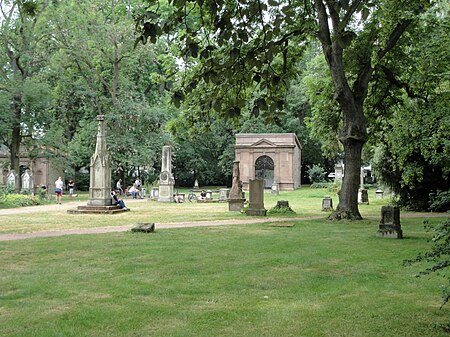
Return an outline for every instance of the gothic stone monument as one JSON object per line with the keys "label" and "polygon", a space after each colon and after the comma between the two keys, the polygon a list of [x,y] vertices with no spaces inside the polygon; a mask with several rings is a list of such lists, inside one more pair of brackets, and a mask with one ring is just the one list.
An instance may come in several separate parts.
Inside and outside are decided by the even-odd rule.
{"label": "gothic stone monument", "polygon": [[242,183],[240,179],[239,161],[234,161],[233,166],[233,171],[232,185],[231,189],[229,193],[229,200],[228,198],[229,210],[231,212],[240,212],[244,206],[245,198],[243,198]]}
{"label": "gothic stone monument", "polygon": [[250,179],[249,184],[249,206],[246,212],[247,215],[256,216],[266,216],[267,211],[264,207],[264,181],[261,179]]}
{"label": "gothic stone monument", "polygon": [[162,153],[162,162],[161,171],[159,179],[159,186],[158,184],[159,189],[158,202],[173,202],[174,189],[175,181],[172,175],[172,158],[171,147],[166,145],[167,146],[163,146]]}
{"label": "gothic stone monument", "polygon": [[111,190],[111,178],[110,157],[106,147],[106,132],[104,115],[98,115],[97,119],[99,122],[95,152],[91,158],[90,167],[90,179],[89,198],[87,206],[80,206],[75,210],[68,210],[68,213],[88,213],[111,214],[125,211],[129,209],[122,209],[116,205],[112,205]]}
{"label": "gothic stone monument", "polygon": [[377,236],[382,237],[402,239],[403,238],[402,231],[400,223],[400,212],[399,207],[393,206],[382,206],[381,211],[381,221],[379,226],[379,230],[377,232]]}

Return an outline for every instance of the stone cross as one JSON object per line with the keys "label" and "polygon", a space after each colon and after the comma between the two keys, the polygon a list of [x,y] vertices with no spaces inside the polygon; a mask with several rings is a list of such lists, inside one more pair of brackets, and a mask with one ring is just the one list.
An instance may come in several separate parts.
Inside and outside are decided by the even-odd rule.
{"label": "stone cross", "polygon": [[97,121],[99,122],[97,136],[95,152],[91,158],[90,167],[90,184],[88,206],[108,206],[112,205],[111,196],[111,178],[110,157],[107,151],[106,142],[106,131],[104,115],[97,115]]}

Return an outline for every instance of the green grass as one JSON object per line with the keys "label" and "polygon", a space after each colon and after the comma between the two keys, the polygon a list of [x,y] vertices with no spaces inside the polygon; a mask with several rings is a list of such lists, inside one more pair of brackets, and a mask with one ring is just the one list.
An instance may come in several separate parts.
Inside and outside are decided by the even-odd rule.
{"label": "green grass", "polygon": [[[228,212],[228,203],[191,203],[187,202],[183,204],[167,203],[159,203],[155,201],[148,201],[133,203],[130,198],[126,198],[125,203],[131,208],[130,212],[112,216],[96,215],[71,215],[55,206],[55,210],[44,212],[38,212],[40,206],[36,206],[36,212],[27,216],[23,214],[9,215],[0,215],[0,233],[18,233],[76,228],[85,228],[128,225],[139,222],[152,222],[161,223],[214,220],[233,219],[253,219],[243,214]],[[277,200],[288,200],[291,207],[296,213],[297,217],[326,217],[329,213],[321,211],[322,200],[324,196],[331,193],[326,189],[312,189],[306,187],[290,192],[281,192],[279,196],[274,196],[269,193],[265,193],[265,208],[269,209],[276,205]],[[370,205],[360,205],[360,211],[364,217],[380,217],[380,207],[388,203],[389,199],[375,200],[373,192],[370,196]],[[71,199],[67,196],[63,196],[63,203],[80,200],[85,203],[88,198],[87,193],[80,193],[79,197]],[[337,196],[332,194],[335,208],[338,202]],[[187,190],[180,189],[179,192],[187,194]],[[279,217],[279,213],[272,216]],[[293,215],[283,215],[288,217]]]}
{"label": "green grass", "polygon": [[445,280],[435,277],[415,278],[421,266],[403,267],[401,262],[430,247],[429,234],[424,231],[422,220],[405,218],[402,222],[405,240],[384,239],[375,237],[378,220],[366,220],[358,222],[332,222],[320,220],[293,221],[294,227],[273,227],[268,224],[182,229],[158,229],[152,234],[119,233],[34,239],[0,243],[0,336],[96,336],[333,336],[448,336],[434,326],[449,319],[449,306],[440,309],[439,287]]}

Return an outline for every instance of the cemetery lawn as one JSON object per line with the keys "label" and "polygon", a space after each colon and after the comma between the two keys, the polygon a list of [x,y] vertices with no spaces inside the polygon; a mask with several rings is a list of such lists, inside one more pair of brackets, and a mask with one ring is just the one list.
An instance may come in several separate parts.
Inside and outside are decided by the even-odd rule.
{"label": "cemetery lawn", "polygon": [[[0,243],[0,335],[4,337],[21,336],[47,337],[116,336],[320,336],[449,336],[435,326],[449,320],[450,312],[448,305],[440,309],[440,287],[446,280],[437,276],[416,278],[423,266],[404,267],[401,262],[429,248],[431,234],[424,231],[423,219],[402,219],[405,240],[377,238],[378,221],[334,222],[321,220],[289,221],[292,227],[272,227],[271,223],[183,229],[158,229],[152,235],[129,232],[30,239]],[[431,219],[433,223],[441,220]]]}
{"label": "cemetery lawn", "polygon": [[[143,199],[136,202],[129,198],[123,199],[131,211],[111,216],[89,214],[85,215],[67,213],[67,207],[76,208],[76,202],[79,201],[78,205],[86,205],[88,197],[86,192],[79,193],[79,197],[71,199],[63,195],[63,208],[59,205],[35,206],[28,208],[34,213],[3,215],[0,209],[0,234],[13,233],[26,233],[44,231],[116,226],[126,226],[141,222],[170,223],[179,222],[207,221],[233,219],[250,219],[254,218],[237,212],[228,212],[228,203],[206,203],[186,202],[182,204],[170,203],[160,203]],[[276,205],[278,200],[288,200],[291,208],[297,213],[293,215],[278,214],[270,215],[266,218],[285,216],[285,217],[312,217],[326,218],[329,213],[321,211],[322,200],[327,194],[332,196],[335,208],[338,202],[338,197],[327,189],[312,189],[308,187],[303,187],[298,190],[290,192],[281,192],[279,196],[274,196],[269,192],[265,194],[265,208],[269,210]],[[380,200],[375,200],[375,189],[369,191],[370,205],[360,205],[360,211],[364,217],[375,217],[379,219],[381,206],[389,202],[388,198]],[[188,193],[188,190],[179,190],[180,193]],[[38,211],[45,207],[45,211]]]}

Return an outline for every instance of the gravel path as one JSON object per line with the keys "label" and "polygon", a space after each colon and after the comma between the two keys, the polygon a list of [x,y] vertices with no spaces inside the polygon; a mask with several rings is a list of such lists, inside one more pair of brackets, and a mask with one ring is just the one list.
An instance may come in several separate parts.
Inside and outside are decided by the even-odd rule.
{"label": "gravel path", "polygon": [[[252,224],[270,222],[280,222],[297,221],[319,219],[324,219],[324,216],[317,216],[315,217],[266,218],[253,218],[234,220],[230,219],[226,220],[218,220],[190,222],[162,223],[155,223],[155,229],[170,228],[204,227],[213,226]],[[55,237],[78,234],[100,234],[129,231],[133,225],[126,226],[102,227],[93,228],[77,229],[62,230],[44,231],[28,233],[22,233],[0,234],[0,241],[10,241],[34,238],[51,237]],[[30,214],[38,212],[45,212],[57,210],[66,210],[75,208],[79,205],[83,205],[86,203],[74,201],[61,204],[53,204],[0,210],[0,223],[1,221],[1,216],[16,214]],[[416,217],[420,218],[443,217],[448,216],[448,213],[415,213],[411,214],[402,214],[401,217],[408,218],[412,218]],[[128,199],[127,203],[145,202],[145,199],[136,200]],[[376,219],[376,217],[366,217],[370,219]]]}

